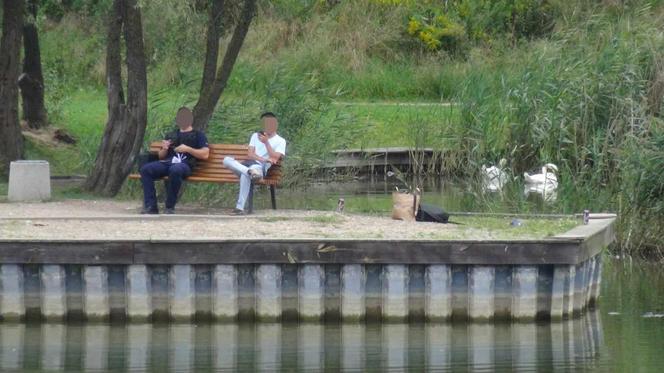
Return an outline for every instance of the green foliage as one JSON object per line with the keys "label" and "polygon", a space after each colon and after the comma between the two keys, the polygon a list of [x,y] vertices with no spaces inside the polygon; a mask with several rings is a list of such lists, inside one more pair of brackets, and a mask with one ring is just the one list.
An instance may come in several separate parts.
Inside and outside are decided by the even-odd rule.
{"label": "green foliage", "polygon": [[452,20],[450,16],[437,10],[429,10],[423,15],[418,15],[411,17],[408,23],[408,34],[415,36],[430,50],[435,50],[444,49],[450,51],[456,50],[467,34],[461,24]]}
{"label": "green foliage", "polygon": [[434,51],[442,49],[447,51],[454,52],[466,47],[466,40],[489,42],[503,34],[509,34],[513,41],[519,38],[532,38],[547,35],[553,28],[553,7],[545,0],[454,0],[441,3],[428,1],[413,3],[410,7],[414,13],[408,20],[407,33],[416,38],[428,49]]}

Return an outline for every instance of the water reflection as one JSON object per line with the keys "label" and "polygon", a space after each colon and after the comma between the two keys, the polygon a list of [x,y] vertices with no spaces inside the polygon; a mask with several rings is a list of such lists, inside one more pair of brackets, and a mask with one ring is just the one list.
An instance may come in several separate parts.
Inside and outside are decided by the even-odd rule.
{"label": "water reflection", "polygon": [[525,323],[517,324],[244,324],[105,325],[101,324],[74,325],[44,324],[0,324],[0,371],[40,370],[49,371],[95,371],[118,370],[141,371],[186,371],[201,370],[222,371],[251,370],[274,371],[321,371],[438,370],[471,369],[477,371],[519,369],[596,368],[604,364],[600,358],[603,347],[600,319],[598,313],[590,313],[577,320],[544,324]]}

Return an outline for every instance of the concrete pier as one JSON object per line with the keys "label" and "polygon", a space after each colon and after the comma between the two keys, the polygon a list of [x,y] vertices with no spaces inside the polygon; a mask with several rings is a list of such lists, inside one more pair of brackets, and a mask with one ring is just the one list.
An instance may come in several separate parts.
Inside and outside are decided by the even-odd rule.
{"label": "concrete pier", "polygon": [[[285,291],[284,264],[253,265],[251,270],[242,272],[234,265],[178,265],[169,266],[133,265],[126,267],[125,300],[113,294],[114,290],[107,266],[71,265],[77,269],[67,272],[62,265],[39,265],[39,288],[37,308],[30,308],[49,320],[79,317],[68,308],[66,285],[77,272],[82,274],[83,317],[88,320],[103,320],[121,317],[136,321],[148,321],[162,317],[175,321],[190,321],[194,319],[210,319],[231,322],[239,317],[238,299],[244,299],[245,313],[263,321],[321,321],[329,311],[326,305],[327,282],[324,265],[298,265],[297,286]],[[511,272],[510,306],[508,315],[497,300],[503,290],[496,287],[496,268],[489,266],[462,266],[434,265],[424,266],[424,289],[409,286],[411,265],[373,265],[374,279],[366,277],[367,266],[356,264],[341,265],[338,295],[342,320],[359,321],[366,319],[385,321],[425,320],[444,321],[452,316],[452,296],[464,297],[465,301],[456,300],[456,312],[476,321],[496,319],[532,320],[538,317],[558,319],[582,313],[597,290],[598,266],[582,263],[578,267],[567,265],[554,266],[552,287],[538,287],[538,268],[534,266],[513,266]],[[21,319],[27,315],[22,284],[26,275],[22,265],[2,265],[0,315],[3,320]],[[211,290],[204,292],[195,286],[195,272],[212,279]],[[463,273],[465,281],[452,289],[452,272]],[[380,281],[378,291],[366,291],[372,281]],[[237,287],[240,281],[254,283],[253,287]],[[209,298],[209,303],[197,302],[200,297]],[[424,312],[412,305],[423,304]],[[297,306],[294,310],[291,305],[293,296]],[[252,279],[240,279],[244,274]],[[542,305],[551,305],[545,311]]]}
{"label": "concrete pier", "polygon": [[499,319],[519,320],[562,319],[582,314],[597,301],[601,276],[601,249],[613,240],[613,219],[599,219],[553,239],[509,242],[444,241],[384,241],[341,240],[326,242],[302,240],[263,242],[244,241],[128,242],[35,242],[0,240],[0,320],[18,320],[35,317],[48,320],[77,319],[93,320],[168,321],[212,320],[219,321],[254,320],[267,322],[341,320],[352,322],[368,320],[383,321],[443,321],[456,318],[480,321]]}

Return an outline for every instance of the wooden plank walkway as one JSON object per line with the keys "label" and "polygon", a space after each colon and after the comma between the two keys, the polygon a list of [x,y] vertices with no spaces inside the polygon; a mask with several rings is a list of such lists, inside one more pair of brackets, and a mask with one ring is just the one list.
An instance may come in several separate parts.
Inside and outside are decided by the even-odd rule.
{"label": "wooden plank walkway", "polygon": [[428,165],[435,153],[434,149],[430,148],[425,148],[417,149],[405,147],[386,147],[384,148],[374,148],[336,150],[332,152],[336,156],[335,160],[327,164],[324,168],[334,168],[338,169],[349,168],[369,168],[379,170],[385,169],[390,166],[401,167],[405,166],[410,167],[413,163],[421,162]]}

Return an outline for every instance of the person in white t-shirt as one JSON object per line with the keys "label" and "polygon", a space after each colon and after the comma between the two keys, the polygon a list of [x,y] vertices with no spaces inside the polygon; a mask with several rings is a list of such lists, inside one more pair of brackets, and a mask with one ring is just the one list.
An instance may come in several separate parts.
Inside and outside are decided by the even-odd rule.
{"label": "person in white t-shirt", "polygon": [[261,115],[261,119],[263,123],[264,130],[254,133],[251,137],[249,144],[248,155],[249,159],[247,161],[240,163],[232,157],[225,157],[223,161],[224,166],[232,171],[240,177],[240,189],[238,199],[233,213],[238,215],[245,214],[245,206],[250,190],[252,181],[257,181],[264,177],[271,165],[279,162],[286,153],[286,140],[277,134],[278,125],[278,121],[274,113],[266,112]]}

